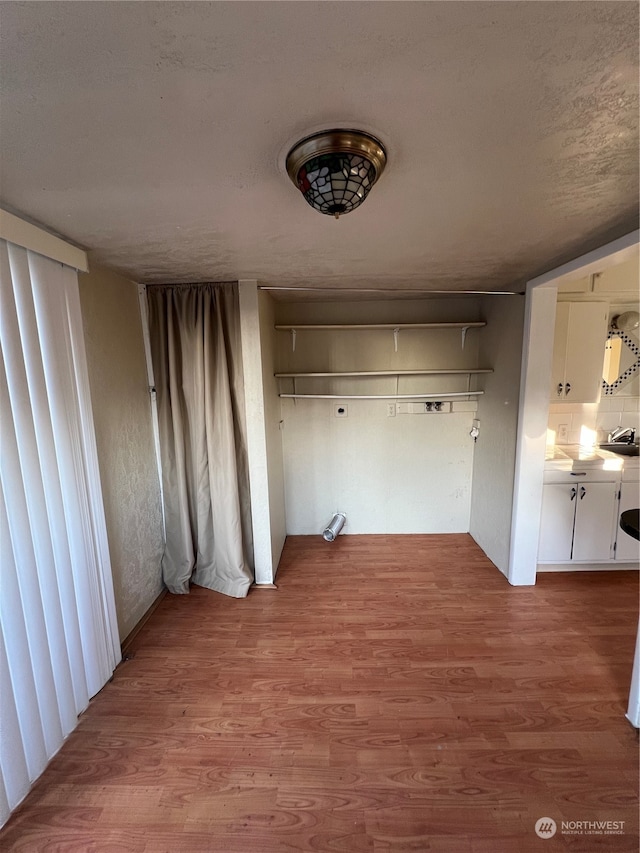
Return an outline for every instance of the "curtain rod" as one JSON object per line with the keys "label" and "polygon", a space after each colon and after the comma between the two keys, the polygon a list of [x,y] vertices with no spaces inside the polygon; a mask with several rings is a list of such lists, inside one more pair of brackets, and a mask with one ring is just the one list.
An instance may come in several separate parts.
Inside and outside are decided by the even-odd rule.
{"label": "curtain rod", "polygon": [[479,295],[501,296],[514,295],[523,296],[524,292],[510,291],[462,290],[431,290],[380,288],[351,288],[329,287],[301,287],[258,285],[258,289],[266,291],[307,292],[341,294],[347,293],[362,294],[366,293],[387,294],[401,294],[432,295],[444,296]]}
{"label": "curtain rod", "polygon": [[155,282],[141,283],[145,288],[166,287],[164,288],[190,287],[227,285],[238,284],[237,280],[226,280],[222,281],[203,281],[181,282]]}

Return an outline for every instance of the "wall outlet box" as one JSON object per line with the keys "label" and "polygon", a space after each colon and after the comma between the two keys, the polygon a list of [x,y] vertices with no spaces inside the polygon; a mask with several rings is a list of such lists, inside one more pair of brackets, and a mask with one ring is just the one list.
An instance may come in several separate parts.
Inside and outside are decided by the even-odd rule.
{"label": "wall outlet box", "polygon": [[348,417],[348,404],[334,404],[334,413],[335,417],[340,418],[344,418]]}
{"label": "wall outlet box", "polygon": [[437,414],[438,413],[447,413],[451,411],[451,403],[444,401],[434,401],[428,400],[423,405],[423,410],[427,413]]}
{"label": "wall outlet box", "polygon": [[390,417],[395,417],[396,415],[396,403],[388,403],[387,408],[387,416]]}
{"label": "wall outlet box", "polygon": [[557,426],[556,437],[556,443],[568,443],[568,424],[560,424]]}
{"label": "wall outlet box", "polygon": [[451,402],[445,401],[428,401],[424,402],[404,402],[396,404],[396,410],[398,414],[430,414],[447,413],[451,412]]}

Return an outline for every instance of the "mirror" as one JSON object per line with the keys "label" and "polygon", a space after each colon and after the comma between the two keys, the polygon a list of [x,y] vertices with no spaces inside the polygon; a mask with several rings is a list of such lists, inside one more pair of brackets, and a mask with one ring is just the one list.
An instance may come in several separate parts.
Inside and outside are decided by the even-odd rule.
{"label": "mirror", "polygon": [[604,396],[620,395],[625,396],[638,396],[638,378],[640,370],[640,343],[633,333],[610,329],[605,346],[605,353],[603,365],[602,392]]}

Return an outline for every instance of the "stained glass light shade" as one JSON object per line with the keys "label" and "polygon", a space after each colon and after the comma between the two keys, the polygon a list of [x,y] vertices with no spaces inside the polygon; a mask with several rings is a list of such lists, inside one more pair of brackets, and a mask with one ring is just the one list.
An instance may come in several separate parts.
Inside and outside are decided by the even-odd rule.
{"label": "stained glass light shade", "polygon": [[292,149],[287,158],[287,169],[292,180],[312,207],[320,212],[337,218],[357,208],[365,199],[380,175],[386,162],[386,156],[381,144],[375,138],[357,131],[328,131],[302,140]]}

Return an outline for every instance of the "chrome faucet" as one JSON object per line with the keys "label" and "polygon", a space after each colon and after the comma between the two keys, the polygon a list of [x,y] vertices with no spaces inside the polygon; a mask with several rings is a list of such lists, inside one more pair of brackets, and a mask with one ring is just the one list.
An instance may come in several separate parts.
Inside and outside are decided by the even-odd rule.
{"label": "chrome faucet", "polygon": [[609,443],[616,443],[633,444],[635,440],[635,429],[631,428],[619,427],[612,431],[609,435]]}

